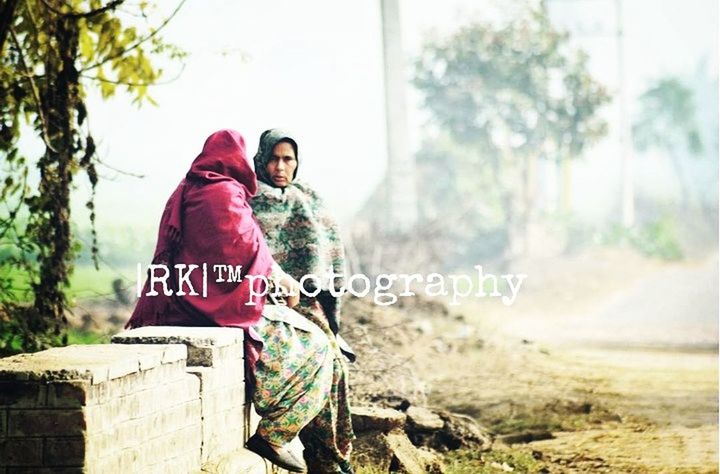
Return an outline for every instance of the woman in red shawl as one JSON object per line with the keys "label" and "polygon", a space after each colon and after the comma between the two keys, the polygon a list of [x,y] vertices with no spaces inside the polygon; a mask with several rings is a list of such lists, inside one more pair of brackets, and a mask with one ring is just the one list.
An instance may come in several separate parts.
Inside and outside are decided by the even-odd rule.
{"label": "woman in red shawl", "polygon": [[[242,265],[242,282],[215,282],[215,278],[208,278],[207,295],[166,295],[161,290],[157,296],[146,296],[150,290],[148,280],[127,327],[135,327],[152,325],[205,326],[233,326],[247,329],[259,320],[264,304],[264,298],[253,297],[253,305],[248,305],[251,295],[263,294],[262,279],[247,279],[246,275],[269,276],[273,260],[246,200],[255,194],[257,187],[256,177],[246,158],[244,139],[237,131],[223,130],[212,134],[206,141],[201,154],[194,160],[189,171],[169,198],[161,219],[153,263],[167,265],[170,270],[170,282],[174,283],[175,271],[171,265],[179,264],[212,265]],[[195,271],[190,274],[190,284],[197,290],[203,287],[202,272]]]}
{"label": "woman in red shawl", "polygon": [[[222,326],[243,328],[255,344],[246,344],[246,353],[251,371],[270,370],[280,366],[285,378],[283,386],[262,386],[265,403],[256,404],[256,409],[262,418],[256,433],[248,442],[248,448],[284,468],[294,472],[304,472],[304,462],[284,447],[324,407],[332,382],[332,358],[326,337],[311,324],[303,330],[301,325],[282,322],[293,315],[282,314],[282,309],[268,309],[269,316],[262,317],[265,299],[266,281],[248,276],[269,277],[285,290],[296,289],[298,284],[275,264],[247,202],[257,190],[256,176],[246,156],[244,139],[237,131],[222,130],[210,136],[189,171],[168,200],[161,220],[153,263],[167,265],[170,270],[170,287],[172,294],[168,296],[161,290],[154,296],[149,296],[149,280],[145,284],[144,290],[126,327],[132,328],[151,325],[176,326]],[[202,293],[203,276],[201,271],[190,272],[189,283],[199,294],[192,295],[185,283],[185,295],[177,295],[177,279],[173,265],[206,265],[209,271],[216,265],[242,266],[240,282],[215,282],[216,278],[207,278],[206,294]],[[283,337],[263,342],[257,330]],[[288,305],[293,306],[299,299],[288,296]]]}

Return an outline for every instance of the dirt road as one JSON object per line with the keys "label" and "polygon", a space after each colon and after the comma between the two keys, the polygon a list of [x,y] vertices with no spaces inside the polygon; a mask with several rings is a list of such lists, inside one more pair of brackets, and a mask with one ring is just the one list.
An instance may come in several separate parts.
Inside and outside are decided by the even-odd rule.
{"label": "dirt road", "polygon": [[472,415],[499,434],[553,432],[554,438],[512,446],[533,453],[549,472],[718,472],[717,255],[702,261],[669,264],[626,255],[605,255],[572,262],[554,262],[555,272],[542,284],[532,285],[514,308],[504,308],[485,301],[461,308],[473,336],[460,340],[442,358],[443,371],[431,362],[421,373],[434,389],[429,402]]}

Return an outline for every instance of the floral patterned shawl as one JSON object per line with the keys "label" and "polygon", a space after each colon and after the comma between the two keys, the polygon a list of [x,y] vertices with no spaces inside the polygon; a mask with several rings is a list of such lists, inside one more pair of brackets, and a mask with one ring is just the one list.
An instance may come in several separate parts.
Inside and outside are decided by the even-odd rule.
{"label": "floral patterned shawl", "polygon": [[[329,289],[333,288],[338,293],[345,283],[345,254],[337,224],[327,211],[323,202],[316,192],[304,183],[293,180],[291,184],[283,188],[276,187],[266,172],[266,166],[271,157],[272,150],[277,143],[285,139],[292,144],[298,157],[297,144],[288,134],[280,130],[274,129],[263,133],[258,151],[254,159],[255,168],[258,179],[258,191],[250,203],[275,261],[289,274],[299,281],[304,275],[313,274],[321,277],[321,281],[306,280],[304,287],[309,291],[314,290],[318,282],[320,292],[317,297],[327,317],[333,332],[337,333],[339,326],[340,297],[331,296]],[[334,279],[327,278],[331,273],[341,275]]]}

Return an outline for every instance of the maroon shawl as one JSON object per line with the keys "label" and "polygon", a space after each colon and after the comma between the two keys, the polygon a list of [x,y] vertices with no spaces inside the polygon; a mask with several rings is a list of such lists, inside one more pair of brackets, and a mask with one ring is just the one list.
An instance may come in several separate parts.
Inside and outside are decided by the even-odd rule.
{"label": "maroon shawl", "polygon": [[[246,275],[268,275],[273,261],[247,200],[255,194],[257,185],[255,174],[246,157],[244,140],[238,132],[231,130],[222,130],[211,135],[206,141],[202,152],[194,161],[188,173],[169,198],[161,219],[153,263],[170,265],[182,263],[200,265],[191,274],[190,281],[198,296],[165,296],[160,283],[155,284],[156,296],[147,296],[150,281],[146,281],[142,294],[126,327],[136,327],[152,325],[207,326],[227,326],[249,328],[261,318],[265,297],[253,297],[254,305],[246,305],[250,300],[250,282]],[[213,265],[242,265],[242,282],[216,282]],[[203,297],[202,263],[207,263],[207,296]],[[264,284],[259,279],[253,282],[256,294],[263,292]],[[177,272],[171,267],[172,274],[168,282],[177,281]],[[183,285],[183,290],[189,294],[188,285]]]}

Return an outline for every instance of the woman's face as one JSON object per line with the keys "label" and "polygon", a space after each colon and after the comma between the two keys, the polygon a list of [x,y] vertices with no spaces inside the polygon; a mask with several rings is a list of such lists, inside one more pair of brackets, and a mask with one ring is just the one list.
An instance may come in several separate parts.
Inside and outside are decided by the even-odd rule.
{"label": "woman's face", "polygon": [[279,187],[287,187],[292,181],[295,170],[297,167],[297,161],[294,150],[291,144],[287,142],[280,142],[274,146],[271,157],[266,166],[266,171],[275,185]]}

